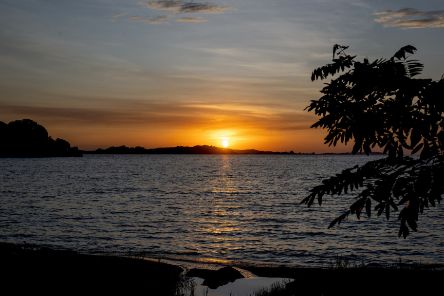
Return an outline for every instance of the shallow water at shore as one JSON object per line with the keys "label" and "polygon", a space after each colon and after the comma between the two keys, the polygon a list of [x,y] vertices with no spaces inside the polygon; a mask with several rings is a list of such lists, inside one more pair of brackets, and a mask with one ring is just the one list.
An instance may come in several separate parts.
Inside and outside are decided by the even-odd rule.
{"label": "shallow water at shore", "polygon": [[320,180],[346,168],[378,157],[335,155],[329,156],[250,155],[162,155],[102,156],[96,155],[79,159],[59,158],[37,159],[0,159],[0,241],[40,244],[92,253],[142,254],[148,257],[170,257],[204,261],[218,261],[311,266],[323,266],[333,263],[337,257],[368,263],[395,263],[399,261],[422,263],[444,263],[443,207],[432,208],[420,217],[420,232],[414,233],[406,240],[397,238],[398,222],[395,214],[389,222],[381,217],[343,223],[339,228],[327,230],[327,226],[350,202],[349,197],[327,198],[323,207],[307,208],[298,204],[311,187],[319,184]]}
{"label": "shallow water at shore", "polygon": [[199,296],[248,296],[255,295],[254,293],[258,292],[264,289],[268,289],[274,285],[284,285],[287,283],[292,281],[292,279],[280,278],[258,277],[253,278],[239,279],[231,283],[229,283],[216,289],[210,289],[207,287],[202,285],[203,280],[199,278],[194,279],[195,283],[195,287],[192,295]]}

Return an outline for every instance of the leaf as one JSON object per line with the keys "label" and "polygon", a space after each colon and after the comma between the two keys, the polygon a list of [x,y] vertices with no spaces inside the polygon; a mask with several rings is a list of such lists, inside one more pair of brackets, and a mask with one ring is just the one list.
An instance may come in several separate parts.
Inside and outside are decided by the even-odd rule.
{"label": "leaf", "polygon": [[355,154],[360,151],[362,145],[363,139],[361,138],[357,138],[352,150],[352,154]]}
{"label": "leaf", "polygon": [[390,200],[390,204],[394,211],[398,211],[398,207],[397,206],[393,200]]}
{"label": "leaf", "polygon": [[349,46],[345,46],[337,44],[336,43],[333,47],[333,59],[335,59],[336,54],[339,49],[339,54],[343,53],[345,50],[349,48]]}
{"label": "leaf", "polygon": [[363,146],[365,154],[368,155],[371,153],[371,149],[370,148],[368,140]]}
{"label": "leaf", "polygon": [[300,203],[301,204],[306,204],[309,208],[313,202],[315,195],[315,194],[313,191],[312,193],[303,199]]}
{"label": "leaf", "polygon": [[424,147],[422,151],[421,152],[420,157],[421,159],[425,159],[429,157],[430,155],[430,148],[428,143],[426,141],[424,144]]}
{"label": "leaf", "polygon": [[390,218],[390,204],[388,203],[386,203],[385,208],[386,219],[389,220]]}
{"label": "leaf", "polygon": [[437,136],[440,143],[441,147],[444,147],[444,130],[443,130],[439,132]]}
{"label": "leaf", "polygon": [[409,74],[410,77],[413,77],[418,75],[422,73],[423,69],[423,64],[416,60],[410,60],[408,61],[407,62],[407,67]]}
{"label": "leaf", "polygon": [[341,215],[333,220],[330,224],[328,228],[329,228],[329,229],[333,227],[337,224],[340,224],[350,213],[350,211],[347,211]]}
{"label": "leaf", "polygon": [[376,211],[377,209],[377,215],[379,216],[383,213],[384,209],[384,203],[379,203],[375,208]]}
{"label": "leaf", "polygon": [[333,227],[338,223],[339,219],[339,217],[336,218],[329,224],[328,229],[332,228]]}
{"label": "leaf", "polygon": [[[419,129],[417,128],[412,128],[410,137],[411,141],[411,146],[412,148],[416,146],[419,142],[421,139],[421,134]],[[413,151],[412,154],[414,154]]]}
{"label": "leaf", "polygon": [[366,201],[366,213],[369,219],[371,216],[371,200],[369,197]]}
{"label": "leaf", "polygon": [[419,208],[421,214],[423,214],[424,208],[424,202],[421,202]]}
{"label": "leaf", "polygon": [[407,223],[410,227],[412,230],[416,232],[417,230],[417,224],[415,220],[411,218],[409,219],[407,219]]}
{"label": "leaf", "polygon": [[409,235],[409,231],[408,227],[404,224],[406,223],[401,223],[401,225],[398,233],[398,237],[402,237],[400,236],[402,235],[404,239]]}
{"label": "leaf", "polygon": [[402,59],[406,59],[406,55],[407,53],[412,54],[414,54],[417,49],[413,46],[409,45],[403,47],[396,52],[392,58],[392,59],[396,59],[400,60]]}
{"label": "leaf", "polygon": [[415,147],[412,151],[411,153],[412,155],[416,153],[422,149],[424,145],[425,144],[421,143]]}

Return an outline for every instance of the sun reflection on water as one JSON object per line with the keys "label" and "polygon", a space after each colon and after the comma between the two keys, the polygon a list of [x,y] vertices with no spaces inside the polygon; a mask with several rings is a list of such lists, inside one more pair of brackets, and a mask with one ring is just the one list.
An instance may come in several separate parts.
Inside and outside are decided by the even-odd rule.
{"label": "sun reflection on water", "polygon": [[213,195],[210,204],[208,216],[199,218],[199,232],[205,233],[206,243],[211,245],[222,254],[228,250],[236,249],[243,229],[242,225],[239,224],[239,215],[243,215],[242,210],[236,200],[236,195],[239,191],[232,168],[232,163],[233,159],[227,155],[221,155],[217,172],[211,181],[211,191]]}
{"label": "sun reflection on water", "polygon": [[[215,193],[227,194],[228,193],[237,193],[239,190],[236,185],[235,180],[235,176],[233,172],[232,173],[231,161],[233,161],[233,158],[230,158],[229,155],[220,155],[220,166],[218,174],[215,175],[212,181],[212,192]],[[219,195],[215,197],[224,197]]]}

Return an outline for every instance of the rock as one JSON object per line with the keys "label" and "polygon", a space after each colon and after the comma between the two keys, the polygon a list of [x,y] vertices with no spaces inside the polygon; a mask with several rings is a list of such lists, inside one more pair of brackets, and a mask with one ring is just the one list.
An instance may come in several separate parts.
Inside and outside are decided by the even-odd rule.
{"label": "rock", "polygon": [[204,279],[203,285],[207,286],[212,289],[216,289],[217,287],[222,286],[228,283],[244,277],[239,271],[231,267],[224,267],[217,270],[199,269],[197,268],[191,269],[187,274],[188,277],[198,277]]}

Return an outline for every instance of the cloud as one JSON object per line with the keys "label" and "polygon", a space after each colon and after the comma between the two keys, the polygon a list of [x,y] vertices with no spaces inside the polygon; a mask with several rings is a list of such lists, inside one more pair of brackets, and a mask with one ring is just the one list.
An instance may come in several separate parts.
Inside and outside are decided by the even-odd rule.
{"label": "cloud", "polygon": [[[208,2],[185,0],[152,0],[141,4],[152,10],[158,10],[166,12],[170,14],[192,14],[196,13],[203,14],[221,14],[231,8],[229,7]],[[134,16],[129,19],[150,24],[158,24],[167,22],[169,16],[150,17]],[[205,19],[207,18],[184,16],[175,18],[176,23],[205,23],[209,20]]]}
{"label": "cloud", "polygon": [[38,121],[49,122],[59,125],[78,126],[84,125],[91,126],[105,126],[110,127],[115,126],[119,127],[123,126],[144,127],[151,126],[175,128],[180,127],[197,127],[205,129],[224,128],[236,129],[241,128],[272,131],[303,130],[308,129],[315,119],[313,115],[305,112],[280,108],[277,110],[268,105],[216,104],[190,103],[186,104],[180,103],[173,104],[150,102],[126,102],[127,105],[117,106],[113,108],[81,107],[35,106],[0,104],[1,116],[3,112],[12,115],[16,118],[31,118]]}
{"label": "cloud", "polygon": [[387,10],[375,13],[374,15],[376,16],[375,21],[387,27],[394,27],[410,29],[429,28],[444,28],[444,10],[421,11],[416,9],[410,8],[404,8],[399,10]]}
{"label": "cloud", "polygon": [[148,24],[162,24],[167,22],[168,20],[168,16],[162,15],[160,16],[149,17],[139,16],[132,16],[128,18],[132,21],[141,22]]}
{"label": "cloud", "polygon": [[118,14],[114,14],[112,17],[112,21],[115,22],[122,18],[127,16],[129,14],[125,13],[116,13]]}
{"label": "cloud", "polygon": [[199,17],[183,17],[176,19],[176,22],[183,23],[204,23],[208,21],[209,20]]}
{"label": "cloud", "polygon": [[223,6],[207,2],[197,2],[178,0],[158,0],[154,1],[150,1],[146,4],[148,8],[158,10],[165,10],[170,11],[176,13],[202,13],[207,14],[222,13],[228,10],[230,8],[227,6]]}
{"label": "cloud", "polygon": [[[181,145],[212,144],[217,144],[220,133],[231,132],[238,148],[255,148],[264,150],[289,150],[296,142],[299,147],[303,147],[310,137],[304,136],[313,134],[309,127],[316,120],[315,116],[286,104],[282,105],[271,103],[214,103],[202,101],[182,102],[170,102],[124,99],[111,99],[109,102],[80,107],[73,103],[69,107],[67,103],[41,105],[20,105],[15,103],[7,104],[0,102],[0,120],[6,122],[18,119],[29,118],[36,121],[45,126],[53,137],[65,138],[75,145],[85,149],[90,149],[115,145],[121,145],[153,147]],[[62,102],[65,98],[59,98]]]}

